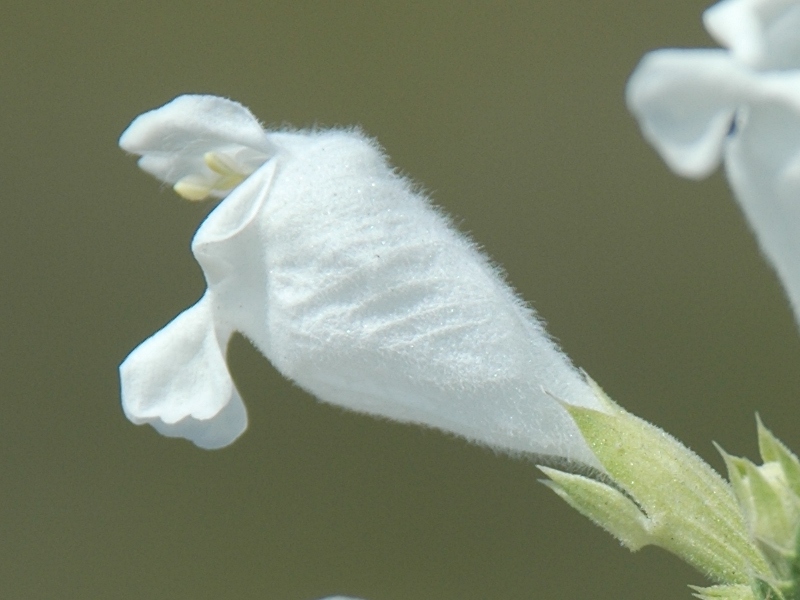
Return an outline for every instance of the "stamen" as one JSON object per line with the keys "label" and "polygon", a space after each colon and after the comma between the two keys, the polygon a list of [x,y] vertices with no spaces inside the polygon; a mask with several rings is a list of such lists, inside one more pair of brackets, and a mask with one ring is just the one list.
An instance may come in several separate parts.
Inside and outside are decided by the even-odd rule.
{"label": "stamen", "polygon": [[211,170],[213,174],[191,174],[184,177],[174,184],[173,189],[182,197],[191,201],[203,201],[213,195],[221,197],[237,186],[249,176],[251,169],[244,167],[228,154],[211,151],[203,154],[203,159],[207,167]]}
{"label": "stamen", "polygon": [[232,158],[226,154],[211,151],[205,153],[203,157],[205,163],[211,170],[225,178],[235,175],[243,178],[246,174],[239,164]]}
{"label": "stamen", "polygon": [[213,183],[212,189],[224,192],[232,189],[241,183],[250,173],[249,169],[244,168],[233,158],[229,154],[211,151],[204,154],[203,159],[208,168],[219,176]]}
{"label": "stamen", "polygon": [[240,184],[247,176],[245,175],[236,173],[226,176],[219,177],[214,183],[213,189],[221,191],[230,190]]}
{"label": "stamen", "polygon": [[174,184],[173,188],[176,193],[185,199],[192,201],[201,201],[207,199],[210,194],[212,188],[206,178],[199,175],[192,174],[184,177]]}

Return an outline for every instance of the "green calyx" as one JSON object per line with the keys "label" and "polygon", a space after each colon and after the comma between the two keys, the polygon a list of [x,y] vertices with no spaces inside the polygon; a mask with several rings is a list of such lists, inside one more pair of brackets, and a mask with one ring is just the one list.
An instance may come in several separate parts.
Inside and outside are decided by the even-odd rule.
{"label": "green calyx", "polygon": [[753,590],[750,586],[742,584],[735,584],[731,585],[719,585],[703,588],[695,586],[690,586],[695,592],[695,596],[701,600],[754,600]]}
{"label": "green calyx", "polygon": [[772,568],[752,539],[733,490],[709,465],[675,439],[658,428],[627,412],[610,400],[598,386],[590,381],[604,406],[603,411],[565,405],[588,444],[606,471],[608,482],[540,466],[550,480],[546,483],[570,505],[608,531],[633,551],[645,545],[659,546],[675,554],[721,585],[697,591],[702,598],[724,598],[735,600],[754,597],[754,582],[772,580]]}
{"label": "green calyx", "polygon": [[719,449],[726,463],[732,488],[740,506],[749,535],[769,564],[769,575],[758,578],[754,585],[754,596],[759,599],[800,600],[800,460],[781,442],[757,418],[759,448],[763,464],[759,466],[746,459],[734,457]]}

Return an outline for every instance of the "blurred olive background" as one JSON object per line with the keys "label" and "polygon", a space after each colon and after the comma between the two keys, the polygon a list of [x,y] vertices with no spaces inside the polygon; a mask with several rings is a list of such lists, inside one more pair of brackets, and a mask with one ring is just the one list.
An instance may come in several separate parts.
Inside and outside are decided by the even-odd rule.
{"label": "blurred olive background", "polygon": [[762,258],[721,174],[697,183],[673,176],[642,139],[622,100],[625,81],[643,53],[659,46],[712,46],[699,21],[705,2],[693,0],[372,3],[234,2],[8,2],[0,20],[0,181],[2,185],[0,327],[0,597],[14,599],[105,598],[310,600],[339,592],[372,600],[579,598],[690,598],[687,583],[704,584],[703,578],[659,549],[631,554],[540,485],[535,467],[430,430],[392,424],[319,404],[284,380],[240,337],[231,346],[230,363],[250,412],[250,429],[237,443],[221,451],[207,452],[127,422],[119,407],[117,366],[130,350],[200,296],[205,282],[189,251],[190,237],[211,206],[188,204],[144,174],[115,144],[132,118],[185,92],[221,94],[243,103],[268,125],[360,125],[383,144],[397,166],[423,185],[506,270],[520,293],[535,306],[565,350],[624,406],[667,429],[720,469],[712,439],[732,452],[756,456],[754,411],[788,443],[800,450],[796,419],[800,394],[800,338],[780,286]]}

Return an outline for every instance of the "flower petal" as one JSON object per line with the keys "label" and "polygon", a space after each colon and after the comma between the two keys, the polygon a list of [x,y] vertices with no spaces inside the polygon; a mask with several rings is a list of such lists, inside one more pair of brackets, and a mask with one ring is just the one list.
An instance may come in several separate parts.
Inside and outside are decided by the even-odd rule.
{"label": "flower petal", "polygon": [[645,137],[654,145],[672,169],[684,176],[703,177],[715,168],[724,153],[728,179],[765,255],[773,265],[786,289],[797,320],[800,325],[800,196],[800,68],[800,0],[724,0],[704,13],[705,26],[720,42],[729,46],[732,52],[708,50],[663,50],[647,54],[631,78],[627,92],[629,107],[639,120]]}
{"label": "flower petal", "polygon": [[279,159],[275,158],[267,162],[243,182],[222,202],[209,214],[196,233],[192,243],[192,250],[205,269],[201,256],[212,260],[216,260],[214,248],[229,242],[235,237],[242,234],[243,230],[251,224],[263,206],[270,192]]}
{"label": "flower petal", "polygon": [[800,73],[793,76],[786,75],[764,78],[760,100],[752,102],[740,134],[733,139],[726,149],[726,168],[729,180],[737,198],[756,235],[761,248],[776,270],[787,292],[797,320],[800,325],[800,208]]}
{"label": "flower petal", "polygon": [[[568,414],[554,396],[567,403],[600,408],[594,394],[581,375],[547,335],[537,317],[517,297],[494,266],[407,182],[393,171],[375,143],[353,132],[286,134],[275,142],[288,150],[285,159],[278,155],[279,167],[250,234],[235,236],[235,246],[213,250],[238,270],[239,283],[230,288],[247,291],[244,297],[226,294],[225,310],[257,304],[246,296],[259,297],[267,312],[240,329],[282,373],[322,400],[361,412],[434,427],[507,451],[554,455],[593,465],[597,463]],[[238,319],[240,325],[253,310],[249,308]],[[257,267],[265,274],[260,281],[253,273]],[[233,201],[239,189],[222,203]]]}
{"label": "flower petal", "polygon": [[143,156],[139,162],[139,167],[164,181],[173,184],[188,175],[203,172],[209,172],[203,162],[204,155],[209,151],[237,154],[242,162],[254,168],[274,152],[274,148],[267,134],[250,111],[239,103],[219,97],[202,95],[183,95],[162,106],[138,116],[121,135],[119,143],[123,150]]}
{"label": "flower petal", "polygon": [[192,250],[204,273],[213,306],[213,318],[218,327],[241,332],[252,339],[263,340],[268,337],[267,324],[267,303],[268,277],[265,254],[268,246],[257,227],[255,222],[268,198],[278,165],[278,158],[273,158],[236,188],[231,194],[212,211],[198,230],[192,242]]}
{"label": "flower petal", "polygon": [[154,153],[149,153],[141,156],[137,164],[142,170],[167,183],[173,185],[186,176],[204,171],[204,166],[202,155],[184,154]]}
{"label": "flower petal", "polygon": [[737,110],[754,86],[749,73],[731,60],[727,52],[720,50],[659,50],[647,54],[636,68],[627,85],[626,96],[628,107],[639,121],[644,136],[656,148],[670,168],[682,176],[700,178],[709,175],[720,163],[723,144],[731,127]]}
{"label": "flower petal", "polygon": [[705,10],[702,20],[709,33],[722,45],[730,48],[734,59],[754,68],[762,70],[775,69],[800,68],[800,2],[796,0],[724,0]]}
{"label": "flower petal", "polygon": [[160,107],[138,116],[123,133],[119,142],[122,149],[135,154],[154,152],[183,154],[189,148],[201,148],[200,153],[215,147],[228,145],[245,146],[268,152],[272,150],[272,146],[258,121],[247,108],[234,101],[214,96],[202,95],[183,95]]}
{"label": "flower petal", "polygon": [[182,313],[166,326],[135,349],[120,366],[122,406],[127,417],[136,424],[149,423],[165,436],[184,437],[205,448],[217,448],[230,444],[246,429],[247,421],[246,411],[228,371],[224,355],[230,332],[221,335],[215,329],[211,314],[211,301],[207,294],[196,304]]}

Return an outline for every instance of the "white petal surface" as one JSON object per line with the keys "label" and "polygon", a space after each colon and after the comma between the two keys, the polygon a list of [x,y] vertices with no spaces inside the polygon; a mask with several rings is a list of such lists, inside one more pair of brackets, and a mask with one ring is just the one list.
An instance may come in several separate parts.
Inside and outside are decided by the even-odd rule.
{"label": "white petal surface", "polygon": [[800,324],[800,214],[800,69],[757,71],[752,66],[773,66],[789,62],[787,51],[800,51],[800,2],[779,0],[724,0],[705,13],[706,26],[722,41],[732,47],[732,52],[717,50],[660,50],[646,55],[630,79],[627,92],[628,104],[640,123],[643,133],[674,171],[687,177],[704,177],[714,170],[723,155],[729,181],[736,197],[755,233],[762,250],[777,272],[786,290],[797,320]]}
{"label": "white petal surface", "polygon": [[727,52],[719,50],[659,50],[647,54],[636,68],[627,85],[626,96],[628,107],[638,120],[645,138],[658,150],[662,157],[673,170],[686,177],[701,178],[708,175],[719,166],[724,142],[733,122],[736,111],[754,84],[747,71],[730,60]]}
{"label": "white petal surface", "polygon": [[252,170],[274,151],[267,135],[251,112],[239,103],[213,96],[184,95],[157,109],[152,110],[137,117],[123,133],[119,142],[122,149],[142,156],[138,165],[145,171],[172,185],[187,175],[204,172],[211,174],[203,162],[204,154],[210,151],[224,152],[238,155]]}
{"label": "white petal surface", "polygon": [[704,25],[711,35],[722,45],[730,49],[734,59],[746,65],[760,70],[800,68],[800,2],[796,0],[724,0],[706,10],[703,15]]}
{"label": "white petal surface", "polygon": [[164,328],[137,347],[125,360],[120,367],[122,405],[127,417],[136,424],[149,423],[164,435],[187,438],[203,448],[218,448],[229,444],[245,430],[247,423],[246,411],[228,371],[224,354],[230,333],[221,340],[214,328],[209,298],[206,294],[197,304],[182,313]]}
{"label": "white petal surface", "polygon": [[726,154],[726,170],[735,194],[755,233],[762,250],[773,265],[785,287],[797,320],[800,324],[800,72],[792,77],[777,75],[763,82],[761,100],[752,106],[747,117],[746,126],[729,144]]}
{"label": "white petal surface", "polygon": [[[516,296],[493,266],[404,180],[395,174],[373,142],[353,133],[336,131],[317,134],[274,134],[274,142],[287,150],[285,161],[280,155],[276,176],[257,219],[264,260],[263,271],[268,274],[266,327],[238,326],[284,374],[322,400],[364,412],[439,428],[506,450],[560,455],[585,462],[594,460],[568,414],[549,394],[572,404],[599,407],[594,394],[566,356],[560,352],[528,308]],[[242,246],[240,259],[226,258],[239,271],[251,269],[259,246]]]}
{"label": "white petal surface", "polygon": [[246,146],[267,151],[271,149],[268,137],[257,120],[247,108],[236,102],[215,96],[183,95],[161,107],[142,114],[133,121],[120,138],[120,147],[126,151],[140,155],[152,152],[183,154],[189,148],[209,148],[228,145]]}

